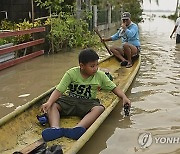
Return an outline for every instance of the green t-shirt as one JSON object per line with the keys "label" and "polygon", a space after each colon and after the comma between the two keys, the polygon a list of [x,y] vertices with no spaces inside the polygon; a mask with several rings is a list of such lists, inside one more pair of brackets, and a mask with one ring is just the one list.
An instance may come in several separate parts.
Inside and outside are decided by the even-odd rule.
{"label": "green t-shirt", "polygon": [[112,91],[116,86],[107,76],[104,72],[98,70],[95,74],[96,75],[91,76],[88,78],[87,79],[83,78],[80,72],[80,67],[75,67],[70,69],[64,74],[64,75],[60,82],[56,87],[56,89],[62,93],[63,93],[67,90],[69,96],[79,98],[91,99],[95,99],[97,94],[97,91],[102,90]]}

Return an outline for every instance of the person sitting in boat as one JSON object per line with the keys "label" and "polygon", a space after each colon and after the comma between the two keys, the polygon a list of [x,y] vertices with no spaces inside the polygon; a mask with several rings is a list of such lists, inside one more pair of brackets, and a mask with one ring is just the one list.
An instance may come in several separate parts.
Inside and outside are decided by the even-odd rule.
{"label": "person sitting in boat", "polygon": [[[123,92],[123,91],[114,84],[103,71],[98,70],[98,61],[99,57],[97,53],[92,49],[85,49],[80,52],[79,57],[79,66],[71,68],[66,72],[46,103],[42,104],[41,109],[44,113],[47,113],[48,119],[50,126],[42,131],[42,135],[43,139],[47,142],[64,136],[65,137],[70,138],[76,140],[80,138],[97,118],[102,114],[105,109],[104,107],[96,97],[97,92],[100,90],[104,90],[111,91],[123,100],[123,104],[128,103],[130,107],[130,101]],[[73,128],[63,128],[59,126],[60,116],[78,116],[82,118],[80,122]]]}
{"label": "person sitting in boat", "polygon": [[122,61],[121,64],[122,66],[126,66],[127,68],[132,67],[133,63],[132,62],[132,57],[138,55],[140,51],[140,45],[139,34],[139,30],[137,24],[136,24],[131,21],[131,14],[128,12],[124,12],[122,15],[121,20],[122,18],[122,23],[120,28],[115,34],[108,38],[102,38],[102,41],[106,42],[107,41],[113,41],[117,40],[121,38],[122,42],[122,47],[112,46],[110,49],[110,50],[118,59]]}

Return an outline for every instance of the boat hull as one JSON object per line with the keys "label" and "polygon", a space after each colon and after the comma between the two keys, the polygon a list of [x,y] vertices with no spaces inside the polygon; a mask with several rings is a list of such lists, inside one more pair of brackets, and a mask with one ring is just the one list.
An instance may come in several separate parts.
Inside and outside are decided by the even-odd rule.
{"label": "boat hull", "polygon": [[[49,90],[38,97],[29,102],[8,115],[1,119],[0,120],[0,132],[1,136],[0,143],[0,153],[12,153],[15,151],[19,151],[21,150],[30,144],[41,138],[41,133],[44,128],[49,127],[48,125],[42,126],[37,122],[36,116],[40,113],[39,109],[40,105],[47,101],[51,93],[54,89],[54,87]],[[99,92],[98,97],[103,105],[105,106],[105,110],[98,118],[88,129],[84,135],[80,137],[77,141],[63,137],[54,141],[48,142],[48,146],[55,144],[60,144],[62,147],[64,153],[73,154],[77,153],[83,146],[91,137],[119,102],[122,102],[111,92]],[[125,92],[127,91],[136,75],[140,67],[141,57],[140,57],[134,62],[133,67],[129,68],[121,67],[120,64],[114,56],[109,56],[109,57],[99,62],[99,68],[102,70],[111,72],[109,73],[114,77],[114,82]],[[62,117],[60,123],[60,127],[74,127],[81,119],[77,117]]]}

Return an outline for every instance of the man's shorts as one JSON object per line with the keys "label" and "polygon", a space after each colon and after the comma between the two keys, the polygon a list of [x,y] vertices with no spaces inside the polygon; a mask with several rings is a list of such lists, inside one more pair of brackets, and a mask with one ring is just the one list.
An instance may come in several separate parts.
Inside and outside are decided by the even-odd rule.
{"label": "man's shorts", "polygon": [[58,103],[60,105],[61,109],[60,114],[64,116],[78,116],[82,118],[83,117],[89,112],[90,112],[93,107],[96,106],[101,106],[105,107],[101,104],[100,103],[99,99],[88,99],[76,98],[67,96],[63,96],[57,100],[56,103]]}

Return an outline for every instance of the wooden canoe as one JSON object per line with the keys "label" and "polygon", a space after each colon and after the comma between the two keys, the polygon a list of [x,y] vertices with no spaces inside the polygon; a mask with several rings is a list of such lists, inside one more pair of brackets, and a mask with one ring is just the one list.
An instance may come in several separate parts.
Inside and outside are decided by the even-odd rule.
{"label": "wooden canoe", "polygon": [[[48,125],[44,126],[41,126],[36,119],[36,115],[40,114],[39,108],[42,103],[46,102],[49,96],[54,89],[54,87],[38,97],[27,103],[6,116],[0,119],[0,153],[6,154],[12,153],[16,151],[20,151],[27,148],[30,144],[40,139],[41,137],[41,133],[44,128],[49,127]],[[48,142],[48,147],[54,144],[58,144],[62,146],[63,153],[68,154],[74,154],[78,152],[83,146],[87,142],[110,113],[115,107],[120,100],[111,92],[99,92],[98,97],[101,101],[101,103],[107,108],[90,127],[83,136],[80,137],[77,141],[63,137],[54,141]],[[138,58],[134,63],[133,67],[129,68],[121,67],[119,63],[114,56],[110,56],[104,59],[99,62],[99,69],[106,69],[110,72],[114,79],[114,82],[125,92],[126,92],[136,75],[140,67],[141,57]],[[73,127],[81,120],[77,117],[70,117],[66,118],[62,117],[60,124],[61,127]],[[29,153],[24,151],[23,151],[25,153]]]}

